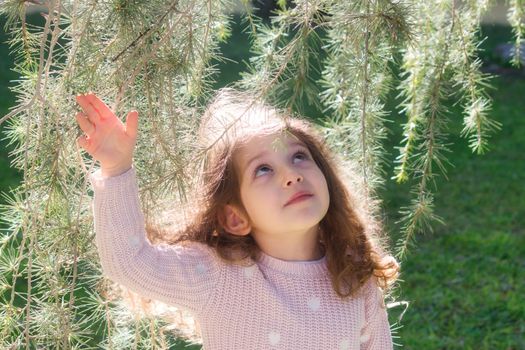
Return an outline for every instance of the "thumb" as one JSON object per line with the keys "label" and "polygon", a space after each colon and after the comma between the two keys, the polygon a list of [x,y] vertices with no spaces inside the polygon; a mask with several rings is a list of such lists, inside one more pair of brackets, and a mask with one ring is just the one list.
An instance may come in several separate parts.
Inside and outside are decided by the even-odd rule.
{"label": "thumb", "polygon": [[138,129],[138,112],[134,110],[128,113],[126,117],[126,133],[131,137],[136,140]]}

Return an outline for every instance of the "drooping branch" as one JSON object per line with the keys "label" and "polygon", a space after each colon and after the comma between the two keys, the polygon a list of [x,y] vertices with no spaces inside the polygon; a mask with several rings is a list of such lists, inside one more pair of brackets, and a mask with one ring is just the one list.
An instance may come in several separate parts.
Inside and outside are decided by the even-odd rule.
{"label": "drooping branch", "polygon": [[[13,154],[13,165],[24,171],[24,180],[1,211],[10,231],[3,236],[0,273],[9,288],[0,304],[5,311],[0,338],[0,347],[88,347],[127,348],[168,343],[162,325],[153,320],[137,320],[112,303],[112,291],[97,265],[90,214],[87,177],[96,163],[80,153],[74,142],[79,133],[72,117],[76,111],[74,94],[91,90],[113,105],[116,114],[135,108],[142,115],[135,159],[146,216],[164,201],[182,201],[191,176],[185,169],[187,162],[203,162],[205,151],[194,146],[194,133],[203,105],[209,95],[216,70],[209,62],[221,58],[218,42],[228,37],[229,16],[224,11],[228,1],[81,1],[55,0],[46,3],[49,8],[42,29],[26,23],[25,8],[30,1],[8,0],[0,4],[0,11],[8,17],[12,49],[16,56],[16,70],[22,75],[14,89],[18,103],[0,122],[7,121],[7,135],[16,148]],[[407,117],[394,177],[400,182],[416,179],[409,205],[400,208],[403,238],[397,248],[403,257],[417,233],[429,231],[440,218],[434,213],[432,187],[439,170],[446,177],[446,98],[461,100],[464,116],[464,136],[470,137],[470,147],[479,153],[487,147],[487,137],[499,124],[489,119],[490,100],[483,90],[488,78],[480,72],[476,52],[479,20],[488,7],[489,0],[467,1],[461,8],[455,1],[435,2],[373,0],[350,1],[300,0],[289,6],[282,0],[269,25],[254,15],[247,0],[243,0],[253,53],[248,71],[235,86],[255,91],[258,98],[265,98],[282,107],[311,116],[313,109],[323,109],[325,139],[347,160],[354,160],[369,198],[385,181],[386,152],[383,143],[388,133],[385,100],[393,88],[391,67],[399,50],[403,52],[401,91],[403,112]],[[522,42],[523,1],[511,1],[512,21],[517,42]],[[106,330],[101,344],[92,344],[94,322]],[[17,288],[21,281],[27,282],[27,291]],[[379,210],[371,199],[370,210]]]}

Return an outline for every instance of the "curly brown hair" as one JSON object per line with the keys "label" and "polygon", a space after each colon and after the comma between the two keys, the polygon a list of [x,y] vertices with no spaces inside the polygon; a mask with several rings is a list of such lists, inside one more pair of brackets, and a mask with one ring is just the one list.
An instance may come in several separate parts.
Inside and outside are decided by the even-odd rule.
{"label": "curly brown hair", "polygon": [[193,184],[192,207],[198,208],[176,234],[152,225],[146,225],[150,241],[181,245],[185,242],[200,242],[215,248],[219,257],[231,263],[240,263],[257,260],[261,250],[251,234],[242,236],[231,234],[221,225],[223,209],[227,204],[235,204],[246,214],[240,195],[240,177],[233,161],[235,152],[254,136],[284,132],[289,133],[305,144],[327,181],[330,201],[328,211],[319,224],[320,240],[325,252],[327,264],[334,290],[342,298],[353,296],[372,275],[376,276],[384,292],[396,281],[400,266],[387,251],[387,244],[378,220],[373,216],[373,201],[363,194],[358,177],[352,174],[350,161],[344,161],[331,151],[314,125],[303,118],[294,117],[283,111],[278,110],[255,98],[253,94],[228,88],[219,90],[203,115],[198,132],[198,151],[206,155],[194,170],[200,175]]}

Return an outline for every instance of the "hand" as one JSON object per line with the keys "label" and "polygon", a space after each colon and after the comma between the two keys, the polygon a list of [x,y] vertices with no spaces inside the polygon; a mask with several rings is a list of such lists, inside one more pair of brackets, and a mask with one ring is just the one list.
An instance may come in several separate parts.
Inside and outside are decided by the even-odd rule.
{"label": "hand", "polygon": [[138,111],[133,111],[129,112],[126,117],[126,126],[122,123],[102,100],[92,93],[84,95],[76,95],[76,102],[82,107],[84,113],[80,112],[76,114],[76,119],[80,127],[85,134],[77,138],[77,144],[91,155],[96,160],[100,161],[102,176],[115,176],[121,174],[131,167],[132,163],[133,153],[136,142],[138,126]]}

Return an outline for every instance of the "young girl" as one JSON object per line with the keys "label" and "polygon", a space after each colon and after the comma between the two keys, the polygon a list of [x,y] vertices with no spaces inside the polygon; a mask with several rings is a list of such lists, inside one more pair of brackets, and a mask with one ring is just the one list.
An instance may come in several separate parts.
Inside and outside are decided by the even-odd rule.
{"label": "young girl", "polygon": [[291,117],[256,100],[248,94],[222,88],[202,117],[198,135],[199,145],[207,152],[200,178],[195,183],[195,205],[198,210],[176,239],[164,245],[151,245],[146,238],[146,228],[140,205],[135,170],[131,162],[137,134],[138,112],[129,112],[125,126],[101,100],[92,94],[77,95],[77,101],[84,111],[75,117],[85,134],[76,141],[100,163],[101,168],[89,176],[94,192],[94,216],[97,246],[105,275],[140,295],[184,308],[192,313],[200,326],[204,350],[240,349],[312,349],[393,349],[392,340],[383,295],[397,278],[399,266],[380,244],[378,226],[345,184],[334,155],[327,148],[313,126],[303,120]]}

